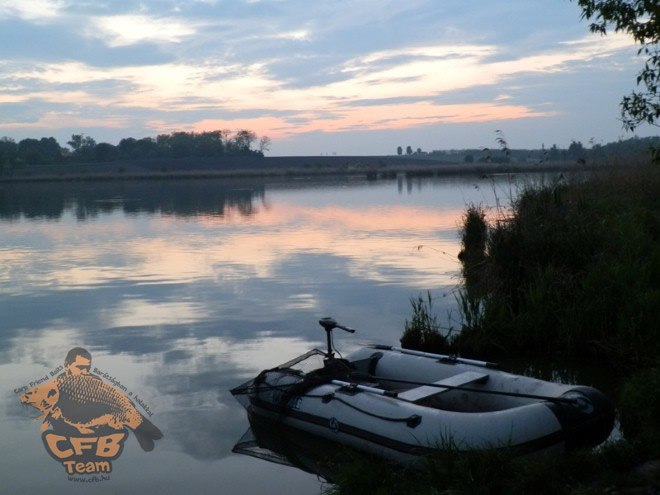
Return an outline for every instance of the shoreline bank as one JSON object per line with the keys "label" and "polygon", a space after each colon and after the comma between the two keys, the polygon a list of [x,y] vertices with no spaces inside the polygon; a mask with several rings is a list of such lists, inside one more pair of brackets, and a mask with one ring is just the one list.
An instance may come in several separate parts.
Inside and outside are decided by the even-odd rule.
{"label": "shoreline bank", "polygon": [[400,175],[411,177],[427,177],[470,174],[484,176],[507,173],[588,171],[608,167],[608,165],[577,164],[572,162],[514,163],[454,163],[431,159],[384,156],[324,156],[318,157],[227,157],[220,159],[165,159],[65,165],[32,166],[13,169],[0,176],[0,183],[131,180],[151,180],[280,177],[314,177],[343,175],[362,176],[371,180],[395,178]]}

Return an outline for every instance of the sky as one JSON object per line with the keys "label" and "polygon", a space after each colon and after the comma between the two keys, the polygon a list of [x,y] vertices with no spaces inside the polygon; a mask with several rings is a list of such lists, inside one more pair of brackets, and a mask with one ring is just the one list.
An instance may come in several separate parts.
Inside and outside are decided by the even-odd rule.
{"label": "sky", "polygon": [[140,138],[178,131],[194,132],[248,129],[272,140],[267,156],[312,155],[383,155],[396,153],[397,146],[434,150],[496,147],[496,130],[502,132],[510,148],[568,147],[574,139],[587,147],[637,136],[659,135],[658,127],[642,126],[631,133],[624,130],[620,118],[620,98],[634,90],[636,75],[644,62],[632,40],[624,34],[593,35],[576,2],[566,0],[181,0],[0,0],[0,135],[16,140],[54,136],[63,147],[73,134],[84,134],[98,141],[116,144],[124,137]]}

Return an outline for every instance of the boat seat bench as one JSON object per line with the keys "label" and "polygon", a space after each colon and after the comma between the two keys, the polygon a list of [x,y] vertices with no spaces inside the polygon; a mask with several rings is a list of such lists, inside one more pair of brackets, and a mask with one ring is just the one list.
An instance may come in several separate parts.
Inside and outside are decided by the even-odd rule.
{"label": "boat seat bench", "polygon": [[467,371],[433,383],[434,386],[425,385],[417,387],[398,393],[397,397],[403,400],[416,403],[452,389],[453,388],[442,388],[442,386],[454,387],[458,387],[476,382],[483,383],[488,379],[489,374],[473,371]]}

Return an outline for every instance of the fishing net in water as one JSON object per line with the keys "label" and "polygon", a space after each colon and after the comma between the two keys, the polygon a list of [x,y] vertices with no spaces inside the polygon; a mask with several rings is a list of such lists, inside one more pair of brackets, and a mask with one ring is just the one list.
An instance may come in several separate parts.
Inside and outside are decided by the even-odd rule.
{"label": "fishing net in water", "polygon": [[305,432],[249,414],[248,416],[250,427],[234,446],[231,452],[278,464],[293,467],[318,476],[323,481],[331,482],[334,477],[330,468],[338,462],[329,463],[329,459],[337,459],[346,452],[346,447]]}
{"label": "fishing net in water", "polygon": [[252,428],[248,428],[248,429],[232,449],[232,452],[245,455],[275,463],[288,466],[294,466],[292,462],[284,455],[276,452],[260,444]]}

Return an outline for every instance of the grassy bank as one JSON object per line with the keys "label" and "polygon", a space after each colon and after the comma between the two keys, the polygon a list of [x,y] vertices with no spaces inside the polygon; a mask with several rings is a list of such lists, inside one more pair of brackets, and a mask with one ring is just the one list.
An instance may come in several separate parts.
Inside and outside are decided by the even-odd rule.
{"label": "grassy bank", "polygon": [[463,321],[463,330],[448,343],[454,352],[492,357],[512,355],[548,354],[596,358],[616,365],[637,368],[656,364],[660,351],[659,327],[660,323],[660,171],[657,167],[596,174],[590,181],[567,185],[557,184],[524,191],[514,203],[510,216],[501,216],[487,225],[484,209],[472,205],[464,217],[462,261],[465,284],[460,299]]}
{"label": "grassy bank", "polygon": [[469,206],[464,217],[461,259],[465,281],[458,298],[463,321],[460,333],[443,335],[434,316],[430,298],[413,300],[413,314],[401,339],[403,346],[434,352],[451,353],[492,360],[515,356],[566,356],[596,360],[607,367],[618,366],[625,380],[620,397],[614,397],[623,438],[592,451],[576,451],[560,458],[549,458],[539,462],[525,462],[501,452],[441,452],[415,469],[396,468],[375,460],[363,460],[345,467],[332,493],[450,493],[545,494],[658,493],[660,484],[660,440],[660,224],[660,167],[648,167],[594,174],[590,181],[568,184],[561,182],[525,190],[514,203],[510,212],[491,215],[480,206]]}

